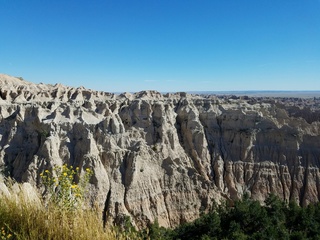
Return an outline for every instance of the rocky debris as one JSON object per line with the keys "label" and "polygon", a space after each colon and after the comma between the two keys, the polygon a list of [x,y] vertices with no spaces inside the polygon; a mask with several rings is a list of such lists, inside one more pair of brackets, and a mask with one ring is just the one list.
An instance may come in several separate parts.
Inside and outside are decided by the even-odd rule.
{"label": "rocky debris", "polygon": [[138,227],[158,219],[160,226],[172,227],[183,222],[192,220],[199,216],[200,212],[208,210],[215,202],[237,200],[245,193],[249,193],[251,197],[262,201],[272,192],[287,200],[294,200],[303,205],[319,200],[320,194],[320,124],[319,107],[320,99],[277,98],[195,95],[184,93],[169,93],[165,95],[155,91],[146,91],[135,93],[124,93],[119,95],[98,91],[89,90],[82,87],[74,88],[61,85],[32,84],[24,80],[0,74],[0,166],[5,174],[21,182],[26,182],[41,188],[40,175],[42,171],[64,163],[84,169],[90,167],[94,173],[90,181],[91,197],[104,211],[109,221],[120,219],[127,214]]}

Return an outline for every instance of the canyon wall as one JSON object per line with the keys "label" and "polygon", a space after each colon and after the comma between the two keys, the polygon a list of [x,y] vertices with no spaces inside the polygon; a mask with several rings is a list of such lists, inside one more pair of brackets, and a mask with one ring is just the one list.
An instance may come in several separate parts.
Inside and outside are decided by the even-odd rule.
{"label": "canyon wall", "polygon": [[51,169],[64,163],[82,168],[91,168],[94,173],[90,180],[90,197],[103,209],[110,220],[120,220],[125,216],[130,216],[135,225],[139,227],[158,219],[160,226],[173,227],[183,222],[192,220],[199,216],[200,212],[208,210],[215,202],[237,200],[246,192],[254,199],[262,201],[272,192],[286,200],[294,200],[303,205],[318,201],[320,197],[320,99],[276,98],[257,98],[226,96],[209,96],[192,95],[185,93],[163,94],[153,91],[146,91],[135,93],[114,94],[86,89],[82,87],[74,88],[61,85],[35,84],[16,78],[0,74],[0,167],[4,175],[10,176],[20,182],[28,182],[41,189],[40,173],[46,169]]}

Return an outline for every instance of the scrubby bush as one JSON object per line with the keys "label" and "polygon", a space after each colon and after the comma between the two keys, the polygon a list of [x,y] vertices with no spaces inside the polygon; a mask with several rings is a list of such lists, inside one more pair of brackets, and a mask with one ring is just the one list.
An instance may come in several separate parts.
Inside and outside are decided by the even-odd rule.
{"label": "scrubby bush", "polygon": [[234,202],[233,206],[224,205],[218,206],[214,208],[208,213],[201,216],[193,222],[182,224],[172,231],[168,239],[251,239],[320,239],[320,203],[311,204],[306,207],[300,207],[294,201],[288,204],[271,194],[266,200],[263,206],[257,201],[251,199],[246,196],[241,200]]}
{"label": "scrubby bush", "polygon": [[[92,174],[92,172],[88,167],[85,171],[85,173],[81,178],[80,175],[79,168],[74,169],[71,165],[69,168],[66,164],[61,167],[55,167],[52,171],[46,170],[40,174],[42,181],[46,191],[45,197],[47,197],[47,204],[53,204],[59,207],[64,210],[73,210],[82,206],[84,199],[87,185]],[[79,179],[78,183],[75,179]]]}

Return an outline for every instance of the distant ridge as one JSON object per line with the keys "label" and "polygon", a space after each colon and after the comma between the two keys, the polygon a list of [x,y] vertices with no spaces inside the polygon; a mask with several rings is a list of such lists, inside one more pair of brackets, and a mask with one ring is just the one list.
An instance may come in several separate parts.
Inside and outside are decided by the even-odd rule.
{"label": "distant ridge", "polygon": [[249,91],[189,91],[188,93],[192,94],[209,95],[234,95],[239,96],[260,97],[288,97],[307,98],[320,97],[320,90],[311,91],[305,90],[300,91],[280,90],[279,91],[273,90],[260,90],[254,91],[256,90],[251,90]]}
{"label": "distant ridge", "polygon": [[[320,90],[303,90],[299,91],[287,90],[247,90],[245,91],[178,91],[181,92],[185,92],[190,94],[201,95],[233,95],[237,96],[260,97],[277,97],[300,98],[316,98],[320,97]],[[82,87],[71,87],[58,83],[53,85],[51,84],[45,84],[41,83],[37,84],[32,82],[27,81],[21,77],[16,77],[1,73],[0,74],[0,81],[1,89],[4,90],[4,89],[9,90],[17,87],[31,90],[34,92],[44,91],[48,91],[49,89],[64,88],[68,89],[89,90]],[[109,94],[113,94],[120,95],[124,92],[109,92],[103,91],[104,93]],[[158,92],[155,90],[151,90],[147,91],[141,90],[141,92]],[[179,93],[177,92],[161,92],[162,94],[171,93]],[[94,92],[98,92],[102,93],[102,91],[94,90],[90,90]],[[129,92],[132,94],[138,93],[136,92]]]}

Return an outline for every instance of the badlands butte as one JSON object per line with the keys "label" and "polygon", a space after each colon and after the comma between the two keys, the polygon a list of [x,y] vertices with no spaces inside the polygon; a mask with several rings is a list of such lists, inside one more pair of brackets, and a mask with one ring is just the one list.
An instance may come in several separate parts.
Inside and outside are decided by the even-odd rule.
{"label": "badlands butte", "polygon": [[191,221],[207,210],[216,202],[226,201],[231,202],[242,197],[245,192],[261,202],[272,192],[287,201],[295,200],[302,206],[320,199],[320,98],[288,98],[217,96],[211,95],[193,95],[185,93],[174,93],[162,94],[156,91],[116,94],[90,90],[82,87],[74,88],[61,85],[34,84],[21,79],[2,74],[0,78],[0,166],[4,175],[9,176],[20,182],[26,182],[41,191],[42,187],[40,173],[57,165],[67,164],[80,167],[80,169],[91,168],[94,173],[90,180],[90,195],[92,202],[96,202],[104,211],[110,221],[117,221],[129,216],[134,224],[139,227],[158,219],[160,226],[173,227],[185,221]]}

